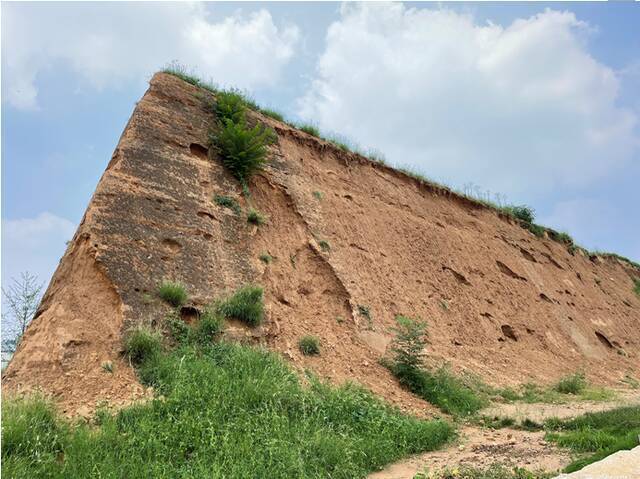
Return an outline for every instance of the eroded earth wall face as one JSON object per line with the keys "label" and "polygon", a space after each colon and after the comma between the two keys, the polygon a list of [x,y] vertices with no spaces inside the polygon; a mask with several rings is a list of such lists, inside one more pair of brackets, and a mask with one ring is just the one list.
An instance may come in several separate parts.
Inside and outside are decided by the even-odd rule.
{"label": "eroded earth wall face", "polygon": [[[157,74],[132,116],[34,319],[4,376],[3,386],[12,391],[38,387],[54,395],[69,414],[91,409],[103,399],[116,404],[146,395],[121,353],[122,333],[137,322],[160,325],[170,309],[154,294],[159,282],[167,278],[185,283],[191,299],[182,314],[186,321],[211,301],[247,282],[265,286],[266,322],[251,332],[231,323],[228,334],[278,350],[297,367],[308,367],[337,382],[356,380],[400,406],[423,412],[429,406],[402,390],[379,362],[391,339],[395,315],[402,314],[428,320],[430,336],[429,361],[473,372],[494,384],[519,384],[529,380],[546,383],[582,368],[594,382],[611,383],[639,370],[640,300],[633,292],[633,277],[640,275],[631,265],[612,259],[591,259],[549,239],[541,239],[493,211],[332,146],[288,126],[255,113],[250,116],[273,127],[278,135],[269,167],[251,181],[249,200],[241,195],[239,184],[222,167],[215,151],[207,149],[209,132],[215,123],[210,94],[167,74]],[[251,205],[268,216],[267,225],[257,227],[212,200],[216,194],[235,197],[245,210]],[[297,340],[307,333],[321,338],[322,355],[304,358],[297,350]],[[107,360],[115,365],[113,375],[103,369]],[[266,265],[258,256],[268,253],[274,260]]]}

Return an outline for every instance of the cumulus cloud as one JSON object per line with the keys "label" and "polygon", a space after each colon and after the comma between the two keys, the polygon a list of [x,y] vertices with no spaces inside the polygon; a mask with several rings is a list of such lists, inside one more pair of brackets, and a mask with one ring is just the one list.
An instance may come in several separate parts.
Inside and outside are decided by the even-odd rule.
{"label": "cumulus cloud", "polygon": [[56,267],[66,248],[65,242],[71,240],[77,226],[69,220],[48,212],[43,212],[34,217],[6,220],[2,220],[2,284],[6,283],[13,277],[18,277],[21,271],[28,271],[38,276],[40,282],[47,283]]}
{"label": "cumulus cloud", "polygon": [[445,9],[435,10],[408,8],[401,4],[348,4],[342,7],[341,18],[328,29],[325,50],[318,61],[316,74],[307,94],[299,101],[301,117],[316,121],[324,129],[345,133],[363,145],[384,151],[393,163],[415,166],[430,176],[460,185],[471,181],[521,200],[548,193],[552,188],[584,186],[629,161],[638,146],[635,112],[616,106],[620,80],[613,70],[595,60],[586,49],[590,28],[569,12],[547,11],[507,26],[477,23],[472,16]]}
{"label": "cumulus cloud", "polygon": [[2,46],[3,96],[11,106],[23,109],[37,109],[37,76],[50,67],[62,64],[71,69],[92,87],[101,88],[138,78],[144,78],[171,61],[198,67],[197,72],[222,84],[231,84],[250,89],[270,85],[277,81],[283,68],[292,58],[300,33],[295,25],[276,27],[269,12],[263,9],[248,15],[238,13],[226,18],[211,18],[201,3],[115,3],[26,4],[4,4],[2,15]]}

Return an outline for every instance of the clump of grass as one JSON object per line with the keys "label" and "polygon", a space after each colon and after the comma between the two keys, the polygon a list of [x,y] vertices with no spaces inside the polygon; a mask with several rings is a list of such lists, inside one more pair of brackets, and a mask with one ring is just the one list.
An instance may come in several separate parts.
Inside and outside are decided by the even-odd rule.
{"label": "clump of grass", "polygon": [[553,418],[545,421],[545,428],[550,431],[545,438],[556,443],[560,446],[569,448],[576,452],[593,454],[576,460],[566,468],[564,472],[572,472],[622,449],[630,449],[638,445],[638,436],[640,432],[640,406],[628,406],[602,412],[590,413],[572,419],[564,420]]}
{"label": "clump of grass", "polygon": [[428,470],[417,474],[413,479],[550,479],[554,474],[538,471],[531,471],[521,467],[509,468],[499,464],[494,464],[490,466],[478,468],[479,467],[465,465],[454,467],[448,467],[444,469],[433,471]]}
{"label": "clump of grass", "polygon": [[144,326],[140,326],[128,332],[125,338],[124,349],[127,356],[133,365],[142,365],[145,361],[154,359],[162,350],[162,340],[160,334],[156,331]]}
{"label": "clump of grass", "polygon": [[312,194],[317,200],[322,200],[324,196],[324,194],[322,192],[318,191],[313,191]]}
{"label": "clump of grass", "polygon": [[263,289],[258,286],[247,285],[242,287],[231,296],[224,300],[216,304],[215,311],[220,315],[226,319],[236,319],[244,322],[251,326],[258,326],[262,322],[264,314],[263,293]]}
{"label": "clump of grass", "polygon": [[316,336],[306,335],[301,338],[298,342],[298,346],[300,350],[303,354],[307,356],[320,354],[320,345],[319,340]]}
{"label": "clump of grass", "polygon": [[541,238],[542,237],[543,237],[546,230],[544,227],[537,224],[532,223],[528,225],[527,229],[537,237]]}
{"label": "clump of grass", "polygon": [[114,371],[114,366],[112,361],[106,361],[101,364],[101,368],[104,369],[102,370],[108,373],[113,373]]}
{"label": "clump of grass", "polygon": [[385,404],[363,389],[353,385],[334,387],[311,378],[309,387],[301,385],[296,373],[277,355],[260,349],[225,343],[185,345],[161,355],[140,373],[145,385],[153,385],[157,399],[122,409],[114,414],[102,414],[98,424],[91,426],[82,423],[72,426],[57,420],[53,408],[45,404],[29,408],[3,399],[2,456],[3,476],[19,478],[46,477],[78,479],[90,477],[180,477],[186,474],[191,477],[261,477],[278,479],[293,478],[308,479],[320,477],[363,477],[404,456],[438,448],[454,436],[453,427],[445,421],[417,419]]}
{"label": "clump of grass", "polygon": [[635,294],[639,297],[640,297],[640,278],[633,278],[634,286],[633,290]]}
{"label": "clump of grass", "polygon": [[158,293],[159,297],[170,304],[175,307],[179,307],[185,303],[187,299],[187,295],[185,287],[181,283],[165,280],[159,285],[158,289]]}
{"label": "clump of grass", "polygon": [[176,62],[170,62],[162,71],[177,77],[193,85],[204,89],[215,94],[218,90],[217,87],[211,82],[205,81],[193,73],[188,72],[186,67]]}
{"label": "clump of grass", "polygon": [[255,225],[258,226],[264,225],[266,222],[266,217],[262,214],[256,210],[252,208],[250,208],[247,214],[247,222]]}
{"label": "clump of grass", "polygon": [[222,161],[226,168],[240,181],[242,185],[246,185],[251,176],[262,169],[267,161],[267,146],[275,141],[275,135],[272,130],[259,124],[252,128],[248,128],[244,122],[236,123],[227,119],[221,126],[219,132],[212,137],[212,141],[220,150],[222,157]]}
{"label": "clump of grass", "polygon": [[362,316],[366,318],[369,322],[372,322],[372,316],[371,311],[369,306],[363,305],[359,305],[357,307],[358,309],[358,313]]}
{"label": "clump of grass", "polygon": [[224,323],[224,319],[212,308],[207,308],[200,316],[198,323],[192,331],[192,339],[203,344],[210,343],[219,336],[222,331]]}
{"label": "clump of grass", "polygon": [[321,250],[327,252],[331,250],[331,247],[329,243],[325,240],[320,240],[318,243],[319,247],[320,245]]}
{"label": "clump of grass", "polygon": [[223,195],[214,195],[214,201],[217,205],[225,207],[230,209],[238,215],[241,213],[241,208],[238,202],[233,198],[229,196]]}
{"label": "clump of grass", "polygon": [[587,385],[586,377],[585,377],[584,373],[578,372],[571,375],[566,376],[562,378],[557,382],[553,388],[556,391],[562,394],[572,394],[576,395],[584,391]]}
{"label": "clump of grass", "polygon": [[266,264],[270,264],[272,262],[273,258],[272,256],[267,253],[262,253],[259,257],[259,258],[262,262]]}
{"label": "clump of grass", "polygon": [[319,129],[315,126],[310,124],[300,124],[302,125],[297,125],[297,128],[306,133],[313,136],[317,137],[321,137]]}
{"label": "clump of grass", "polygon": [[274,119],[278,121],[283,122],[285,121],[283,114],[273,109],[267,108],[260,108],[260,111],[265,115]]}

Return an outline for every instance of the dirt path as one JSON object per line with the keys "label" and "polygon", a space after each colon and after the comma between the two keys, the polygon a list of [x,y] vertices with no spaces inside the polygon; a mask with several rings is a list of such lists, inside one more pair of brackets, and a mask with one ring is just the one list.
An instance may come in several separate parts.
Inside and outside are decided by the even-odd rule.
{"label": "dirt path", "polygon": [[[556,447],[544,440],[544,432],[531,432],[508,429],[493,429],[465,426],[460,431],[460,437],[457,442],[444,449],[415,456],[391,465],[382,471],[370,475],[368,479],[411,479],[418,473],[428,469],[435,470],[458,465],[469,465],[477,467],[485,467],[494,464],[501,464],[508,467],[524,467],[530,470],[559,471],[571,461],[570,452]],[[550,404],[538,403],[526,404],[520,403],[496,405],[483,411],[484,415],[508,416],[520,421],[526,418],[539,421],[552,417],[568,418],[589,412],[602,411],[625,405],[640,404],[640,391],[625,391],[619,393],[619,397],[616,401],[598,402],[587,401],[562,404]]]}

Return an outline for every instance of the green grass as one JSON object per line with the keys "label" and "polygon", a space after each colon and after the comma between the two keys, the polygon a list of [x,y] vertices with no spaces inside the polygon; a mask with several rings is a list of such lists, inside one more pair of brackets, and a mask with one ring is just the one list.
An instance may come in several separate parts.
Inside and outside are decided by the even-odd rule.
{"label": "green grass", "polygon": [[283,114],[276,110],[262,107],[260,110],[263,114],[269,117],[281,122],[285,122],[285,119]]}
{"label": "green grass", "polygon": [[162,350],[162,339],[160,334],[156,331],[148,327],[140,326],[126,333],[124,344],[124,349],[125,353],[130,360],[132,364],[137,365],[141,364],[150,358],[157,356]]}
{"label": "green grass", "polygon": [[528,224],[534,223],[535,216],[535,212],[532,208],[523,205],[519,206],[504,206],[503,210],[511,215],[516,218]]}
{"label": "green grass", "polygon": [[569,420],[551,419],[545,421],[545,428],[549,431],[545,437],[548,440],[579,453],[591,453],[575,461],[566,468],[564,472],[572,472],[580,469],[586,465],[597,461],[619,450],[632,448],[638,445],[638,436],[640,432],[640,406],[629,406],[596,413],[589,413]]}
{"label": "green grass", "polygon": [[327,252],[331,251],[331,247],[329,243],[325,240],[320,240],[318,243],[322,251]]}
{"label": "green grass", "polygon": [[145,384],[155,386],[156,398],[146,403],[127,407],[112,415],[104,410],[97,414],[94,427],[85,423],[71,424],[57,417],[51,405],[43,400],[2,400],[2,476],[19,479],[111,477],[188,478],[266,477],[271,478],[361,478],[404,456],[440,447],[455,436],[450,423],[439,420],[427,421],[408,416],[387,405],[362,388],[352,385],[332,387],[310,377],[309,386],[303,387],[295,374],[277,355],[263,350],[223,343],[205,345],[187,344],[145,361],[138,372]]}
{"label": "green grass", "polygon": [[312,355],[320,355],[320,343],[318,338],[314,336],[306,335],[301,338],[298,342],[298,346],[300,350],[303,354],[307,356]]}
{"label": "green grass", "polygon": [[247,222],[258,226],[264,225],[266,222],[266,217],[262,214],[256,210],[252,208],[250,208],[247,214]]}
{"label": "green grass", "polygon": [[190,339],[201,344],[208,344],[215,340],[223,330],[224,318],[212,308],[208,308],[201,314],[196,326],[190,329]]}
{"label": "green grass", "polygon": [[259,257],[259,258],[262,262],[266,264],[270,264],[273,260],[273,257],[267,253],[262,253]]}
{"label": "green grass", "polygon": [[251,326],[256,326],[262,323],[264,315],[263,293],[263,289],[258,286],[247,285],[241,288],[231,296],[222,301],[216,302],[215,309],[217,313],[226,319],[236,319],[244,322]]}
{"label": "green grass", "polygon": [[464,465],[455,467],[448,467],[444,469],[433,471],[428,469],[424,472],[418,473],[413,479],[549,479],[555,475],[539,471],[532,471],[519,467],[511,468],[498,464],[494,464],[490,466],[480,468],[473,466]]}
{"label": "green grass", "polygon": [[562,394],[571,394],[576,395],[584,391],[587,385],[587,381],[585,376],[582,372],[578,372],[571,375],[566,376],[560,379],[557,384],[554,385],[553,389],[558,392]]}
{"label": "green grass", "polygon": [[634,286],[633,290],[635,294],[639,297],[640,297],[640,279],[636,278],[632,281],[634,282]]}
{"label": "green grass", "polygon": [[245,99],[241,92],[237,90],[232,89],[230,90],[222,90],[217,92],[216,95],[215,111],[219,121],[223,124],[230,122],[237,124],[245,124],[245,120],[246,104]]}
{"label": "green grass", "polygon": [[434,371],[415,368],[398,368],[391,364],[390,369],[403,385],[418,396],[433,404],[443,411],[454,416],[468,416],[473,415],[488,404],[487,400],[466,384],[446,367],[441,367]]}
{"label": "green grass", "polygon": [[315,126],[310,124],[302,124],[298,125],[294,125],[295,127],[304,132],[310,135],[317,137],[321,137],[319,129]]}
{"label": "green grass", "polygon": [[185,303],[187,299],[187,295],[185,286],[182,283],[165,280],[158,286],[158,296],[165,301],[175,307],[179,307]]}
{"label": "green grass", "polygon": [[318,191],[313,191],[312,194],[317,200],[322,200],[324,196],[324,194],[322,192]]}
{"label": "green grass", "polygon": [[234,198],[224,195],[214,195],[214,202],[219,206],[225,207],[230,209],[238,215],[242,214],[241,213],[241,209],[240,205]]}

